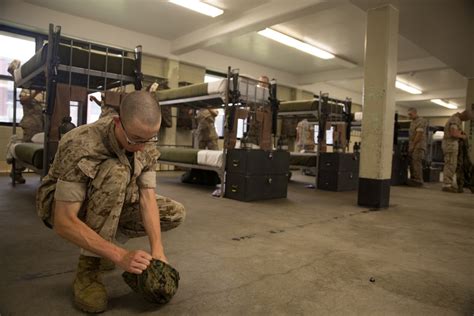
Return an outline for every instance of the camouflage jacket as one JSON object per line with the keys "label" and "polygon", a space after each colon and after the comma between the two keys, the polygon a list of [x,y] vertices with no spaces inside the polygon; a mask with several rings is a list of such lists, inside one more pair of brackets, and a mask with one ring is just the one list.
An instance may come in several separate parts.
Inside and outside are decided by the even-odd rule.
{"label": "camouflage jacket", "polygon": [[199,112],[196,118],[198,125],[196,133],[199,141],[205,141],[216,140],[218,139],[218,135],[215,128],[215,123],[214,125],[216,115],[211,110],[203,109],[199,111]]}
{"label": "camouflage jacket", "polygon": [[455,143],[457,144],[458,142],[458,138],[453,137],[451,133],[452,129],[462,130],[462,122],[460,118],[459,117],[458,112],[450,117],[445,125],[444,132],[443,143],[445,143],[445,147],[447,144],[448,146]]}
{"label": "camouflage jacket", "polygon": [[95,187],[100,187],[101,179],[97,179],[98,170],[103,162],[109,159],[116,159],[130,169],[130,180],[128,184],[125,201],[129,203],[135,203],[139,201],[139,188],[156,188],[156,169],[159,153],[155,145],[147,145],[143,151],[133,153],[133,167],[124,150],[120,148],[115,136],[115,125],[111,117],[105,117],[91,124],[80,126],[67,133],[61,140],[53,163],[47,176],[43,179],[36,196],[37,212],[42,219],[49,219],[53,200],[76,202],[83,202],[87,197],[88,187],[93,183]]}
{"label": "camouflage jacket", "polygon": [[307,120],[303,120],[298,123],[296,128],[297,132],[297,145],[302,146],[310,145],[314,145],[315,144],[314,137],[315,132],[314,131],[314,125],[310,124]]}
{"label": "camouflage jacket", "polygon": [[427,145],[426,138],[426,134],[427,124],[426,120],[420,117],[415,118],[410,124],[409,133],[409,143],[412,144],[414,140],[417,133],[417,132],[421,132],[422,136],[421,140],[417,143],[416,148],[412,148],[415,149],[421,149],[426,150]]}

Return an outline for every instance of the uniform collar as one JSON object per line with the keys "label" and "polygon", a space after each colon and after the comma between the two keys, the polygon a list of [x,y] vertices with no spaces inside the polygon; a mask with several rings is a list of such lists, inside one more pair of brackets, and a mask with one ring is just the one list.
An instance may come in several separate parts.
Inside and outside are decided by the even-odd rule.
{"label": "uniform collar", "polygon": [[109,124],[110,124],[108,129],[107,136],[111,151],[116,154],[118,158],[121,163],[130,167],[131,167],[130,163],[125,153],[125,149],[121,148],[120,147],[115,134],[115,124],[113,119],[112,119]]}

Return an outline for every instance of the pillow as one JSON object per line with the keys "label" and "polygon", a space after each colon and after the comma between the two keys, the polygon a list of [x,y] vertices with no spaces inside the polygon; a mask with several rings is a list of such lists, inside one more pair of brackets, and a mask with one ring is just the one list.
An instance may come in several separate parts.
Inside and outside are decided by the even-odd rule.
{"label": "pillow", "polygon": [[44,143],[44,132],[41,132],[36,134],[32,137],[32,141],[33,143],[42,144]]}

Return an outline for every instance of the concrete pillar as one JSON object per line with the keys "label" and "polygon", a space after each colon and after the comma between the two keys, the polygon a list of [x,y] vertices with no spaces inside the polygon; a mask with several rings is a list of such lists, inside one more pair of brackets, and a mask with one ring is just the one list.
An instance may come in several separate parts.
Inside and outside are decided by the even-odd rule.
{"label": "concrete pillar", "polygon": [[393,136],[395,105],[395,84],[397,69],[399,11],[391,5],[385,5],[368,10],[367,19],[364,73],[363,117],[362,126],[359,182],[358,197],[358,205],[366,207],[377,208],[389,207],[390,186],[393,144]]}
{"label": "concrete pillar", "polygon": [[[474,161],[474,120],[470,120],[472,121],[467,121],[465,124],[465,132],[468,136],[468,141],[470,145],[470,157],[471,161]],[[472,114],[473,112],[474,114],[474,78],[472,78],[468,80],[468,82],[466,100],[466,110],[470,110]]]}

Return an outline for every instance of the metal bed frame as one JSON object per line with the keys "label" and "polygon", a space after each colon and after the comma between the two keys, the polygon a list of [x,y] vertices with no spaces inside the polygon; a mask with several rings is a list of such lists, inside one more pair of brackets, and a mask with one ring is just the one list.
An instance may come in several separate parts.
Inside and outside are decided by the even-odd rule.
{"label": "metal bed frame", "polygon": [[[321,91],[319,95],[314,95],[314,97],[318,102],[318,111],[298,111],[278,112],[278,117],[291,117],[310,118],[312,117],[317,118],[317,121],[313,121],[314,125],[318,124],[318,141],[316,153],[316,164],[315,168],[316,186],[317,188],[317,181],[319,170],[319,157],[321,152],[322,144],[321,144],[326,138],[326,128],[325,130],[326,123],[341,122],[346,122],[346,134],[347,144],[349,144],[350,137],[350,133],[354,118],[351,112],[352,105],[352,101],[349,97],[344,100],[340,100],[329,97],[328,93],[323,93]],[[342,106],[343,110],[339,113],[330,113],[330,105],[334,105],[334,104]]]}
{"label": "metal bed frame", "polygon": [[[222,164],[220,167],[215,167],[197,164],[189,164],[180,162],[176,162],[158,159],[158,163],[186,168],[200,169],[205,170],[215,171],[219,177],[221,185],[220,197],[223,197],[225,190],[225,176],[227,151],[230,147],[230,143],[229,134],[233,127],[235,110],[239,107],[246,107],[246,102],[242,98],[238,83],[239,76],[253,82],[258,83],[258,80],[244,77],[239,75],[239,69],[232,69],[229,65],[227,73],[227,87],[224,100],[220,94],[215,94],[171,100],[160,101],[160,105],[182,106],[186,106],[194,108],[224,108],[224,142]],[[272,79],[269,89],[269,98],[270,104],[273,110],[272,125],[272,134],[275,135],[276,131],[276,114],[278,111],[279,102],[276,97],[276,81]]]}
{"label": "metal bed frame", "polygon": [[[43,169],[39,169],[21,161],[22,165],[38,173],[43,177],[48,173],[51,161],[54,156],[50,140],[51,118],[53,114],[56,95],[56,88],[59,78],[59,72],[67,72],[68,76],[68,84],[72,85],[72,78],[73,74],[87,75],[86,87],[89,92],[103,91],[115,87],[121,87],[125,84],[133,83],[136,90],[141,90],[143,75],[141,71],[142,55],[142,46],[137,46],[134,51],[130,51],[61,36],[61,26],[49,24],[48,41],[46,62],[17,83],[14,79],[13,100],[13,135],[16,135],[16,122],[17,88],[25,88],[46,91],[46,106],[43,111],[44,123],[43,127],[45,132],[43,155]],[[82,68],[72,65],[73,57],[73,47],[80,45],[88,48],[88,68]],[[91,69],[91,55],[93,50],[105,51],[105,71],[100,71]],[[108,59],[112,52],[120,52],[121,62],[121,74],[112,73],[108,71]],[[59,58],[59,46],[62,41],[66,41],[70,48],[69,64],[61,64]],[[135,59],[134,76],[130,76],[124,75],[124,60],[127,55],[133,53]],[[104,78],[104,85],[97,87],[90,87],[90,77]],[[44,82],[38,83],[33,81],[44,75]],[[15,171],[16,163],[14,158],[11,166]],[[78,125],[85,124],[85,115],[82,115],[83,121]],[[12,176],[12,184],[15,186],[14,176]]]}

